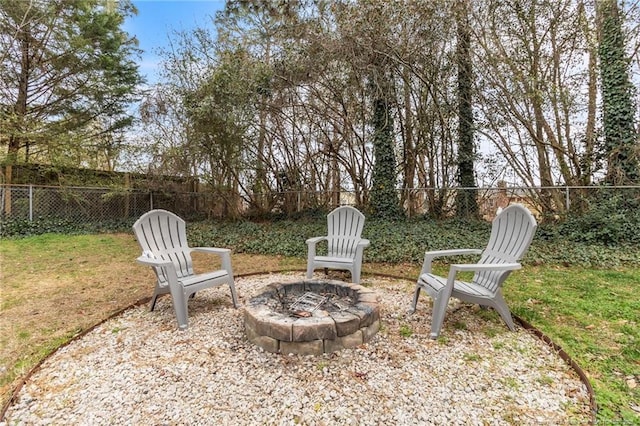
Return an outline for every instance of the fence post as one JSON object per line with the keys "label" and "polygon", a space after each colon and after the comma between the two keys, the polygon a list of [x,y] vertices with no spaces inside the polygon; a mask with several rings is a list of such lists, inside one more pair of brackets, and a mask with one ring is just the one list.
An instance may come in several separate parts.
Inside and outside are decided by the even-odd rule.
{"label": "fence post", "polygon": [[150,210],[153,210],[153,192],[151,191],[150,190],[149,195]]}
{"label": "fence post", "polygon": [[570,206],[570,199],[569,190],[569,186],[566,186],[566,194],[565,196],[566,210],[568,213]]}
{"label": "fence post", "polygon": [[33,222],[33,186],[31,183],[29,186],[29,221],[32,222]]}

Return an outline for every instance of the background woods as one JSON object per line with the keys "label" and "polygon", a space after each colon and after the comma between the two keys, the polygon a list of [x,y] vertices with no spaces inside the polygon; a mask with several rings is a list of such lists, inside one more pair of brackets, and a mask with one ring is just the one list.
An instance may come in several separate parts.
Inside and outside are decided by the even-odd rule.
{"label": "background woods", "polygon": [[133,118],[124,107],[135,98],[140,81],[134,64],[135,42],[119,29],[125,15],[136,12],[130,3],[95,0],[32,2],[2,0],[0,29],[4,48],[0,77],[6,83],[0,98],[6,183],[11,183],[11,165],[22,162],[42,162],[170,175],[200,182],[200,189],[218,197],[228,217],[238,216],[248,206],[254,214],[332,206],[341,202],[340,193],[350,192],[349,202],[378,216],[428,214],[435,217],[478,215],[479,187],[497,186],[501,182],[529,188],[521,196],[545,218],[585,207],[586,192],[571,191],[571,201],[558,186],[633,185],[638,183],[637,97],[640,17],[637,1],[618,4],[615,0],[507,1],[337,1],[305,0],[284,2],[231,0],[208,24],[191,31],[174,31],[163,53],[161,80],[148,86]]}

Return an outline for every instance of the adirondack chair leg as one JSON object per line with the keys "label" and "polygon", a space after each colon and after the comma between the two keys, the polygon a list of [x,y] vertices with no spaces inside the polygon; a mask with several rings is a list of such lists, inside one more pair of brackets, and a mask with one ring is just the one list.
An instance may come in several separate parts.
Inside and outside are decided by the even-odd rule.
{"label": "adirondack chair leg", "polygon": [[156,303],[158,298],[162,293],[163,295],[163,291],[161,291],[161,288],[157,283],[156,286],[150,302],[150,311],[153,311],[155,308]]}
{"label": "adirondack chair leg", "polygon": [[417,304],[421,291],[420,285],[416,285],[416,288],[414,292],[414,295],[410,310],[408,312],[409,315],[414,314],[417,308]]}
{"label": "adirondack chair leg", "polygon": [[356,284],[360,284],[360,277],[361,273],[360,268],[359,269],[356,265],[351,272],[352,278],[352,282]]}
{"label": "adirondack chair leg", "polygon": [[238,302],[236,290],[233,277],[230,279],[229,285],[231,292],[232,300],[234,308],[237,308],[238,306]]}
{"label": "adirondack chair leg", "polygon": [[188,327],[188,316],[187,299],[183,297],[177,298],[179,299],[174,298],[174,309],[177,317],[178,325],[181,330],[186,330]]}
{"label": "adirondack chair leg", "polygon": [[155,307],[159,294],[155,292],[154,293],[151,299],[150,306],[150,311],[153,311]]}
{"label": "adirondack chair leg", "polygon": [[515,330],[515,325],[510,311],[506,304],[506,302],[500,293],[495,295],[494,300],[495,304],[493,306],[500,315],[510,330],[513,331]]}
{"label": "adirondack chair leg", "polygon": [[325,266],[324,271],[325,276],[329,275],[328,274],[328,267],[327,269]]}
{"label": "adirondack chair leg", "polygon": [[307,265],[307,270],[306,277],[307,279],[311,279],[313,275],[313,270],[314,272],[312,261],[308,261]]}
{"label": "adirondack chair leg", "polygon": [[307,241],[308,250],[307,257],[307,268],[306,277],[307,279],[311,279],[313,275],[314,269],[314,260],[316,249],[316,243]]}
{"label": "adirondack chair leg", "polygon": [[440,333],[445,315],[448,303],[449,297],[445,297],[444,295],[440,294],[435,299],[433,305],[432,319],[432,323],[430,337],[436,340]]}
{"label": "adirondack chair leg", "polygon": [[176,284],[172,285],[170,283],[170,292],[172,297],[173,305],[177,320],[179,329],[184,330],[188,329],[188,297],[185,291]]}

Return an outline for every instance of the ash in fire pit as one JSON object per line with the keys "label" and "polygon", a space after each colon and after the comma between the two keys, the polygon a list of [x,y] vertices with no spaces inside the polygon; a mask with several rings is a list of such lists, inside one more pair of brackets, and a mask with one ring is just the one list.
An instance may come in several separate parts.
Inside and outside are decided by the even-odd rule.
{"label": "ash in fire pit", "polygon": [[271,284],[259,295],[251,299],[245,308],[245,330],[250,341],[270,352],[309,354],[320,354],[357,346],[370,340],[380,328],[380,312],[377,297],[372,290],[360,285],[335,281],[304,280],[300,282]]}

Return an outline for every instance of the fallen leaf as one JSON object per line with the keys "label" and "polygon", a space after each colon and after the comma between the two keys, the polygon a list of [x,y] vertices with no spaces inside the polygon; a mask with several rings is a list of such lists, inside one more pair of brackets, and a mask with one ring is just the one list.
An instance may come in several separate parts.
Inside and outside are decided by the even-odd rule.
{"label": "fallen leaf", "polygon": [[368,373],[366,372],[356,372],[358,371],[354,372],[354,376],[358,378],[361,378],[366,379]]}

